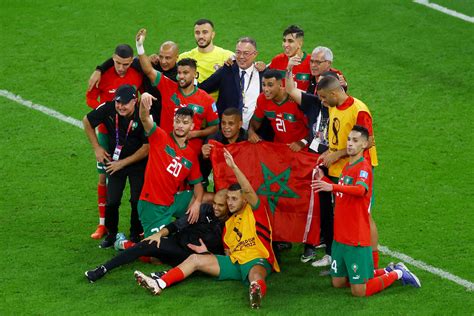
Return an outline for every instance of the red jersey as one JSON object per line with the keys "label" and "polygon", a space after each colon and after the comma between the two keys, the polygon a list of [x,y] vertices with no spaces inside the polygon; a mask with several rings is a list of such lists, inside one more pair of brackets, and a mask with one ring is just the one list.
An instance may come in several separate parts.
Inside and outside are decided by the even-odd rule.
{"label": "red jersey", "polygon": [[308,134],[307,119],[296,103],[288,97],[280,104],[277,103],[272,100],[267,100],[264,94],[262,92],[257,99],[256,109],[252,118],[258,121],[262,121],[265,116],[270,120],[273,129],[275,133],[274,142],[288,144],[306,138]]}
{"label": "red jersey", "polygon": [[[173,128],[174,117],[175,111],[181,107],[190,107],[194,112],[193,120],[194,124],[194,130],[201,130],[204,119],[207,123],[207,126],[214,126],[219,124],[219,119],[216,105],[212,97],[204,91],[196,87],[194,89],[192,93],[188,95],[183,94],[178,84],[165,76],[162,75],[161,72],[157,72],[157,76],[154,84],[160,92],[162,97],[162,106],[160,127],[168,133],[172,132]],[[199,153],[202,145],[202,139],[198,138],[190,139],[189,145]]]}
{"label": "red jersey", "polygon": [[[310,84],[310,78],[311,74],[310,65],[310,60],[311,56],[303,52],[302,61],[300,65],[294,66],[292,71],[294,80],[298,89],[305,91],[307,91]],[[269,68],[281,71],[285,79],[289,58],[283,52],[273,58],[269,66]],[[282,83],[284,84],[284,78]]]}
{"label": "red jersey", "polygon": [[[86,101],[88,106],[95,109],[101,104],[113,100],[115,96],[116,89],[122,85],[127,84],[134,86],[137,90],[141,89],[143,79],[142,74],[135,69],[130,67],[127,71],[124,77],[120,77],[115,71],[115,67],[111,67],[101,75],[101,79],[97,89],[96,85],[89,91],[86,94]],[[100,124],[99,127],[99,131],[104,134],[107,134],[107,131],[104,125]]]}
{"label": "red jersey", "polygon": [[363,196],[356,196],[339,192],[335,192],[334,227],[334,240],[341,243],[354,246],[371,246],[369,216],[370,208],[370,203],[372,195],[372,166],[362,157],[352,164],[347,163],[344,167],[338,182],[339,185],[359,185],[364,187],[366,191]]}
{"label": "red jersey", "polygon": [[174,194],[177,193],[179,186],[187,179],[190,184],[194,184],[199,183],[202,179],[197,156],[194,151],[188,146],[182,148],[176,143],[173,134],[169,135],[155,124],[148,137],[150,147],[147,166],[145,172],[145,178],[143,188],[140,196],[140,200],[147,201],[154,204],[168,206],[172,204],[174,200]]}

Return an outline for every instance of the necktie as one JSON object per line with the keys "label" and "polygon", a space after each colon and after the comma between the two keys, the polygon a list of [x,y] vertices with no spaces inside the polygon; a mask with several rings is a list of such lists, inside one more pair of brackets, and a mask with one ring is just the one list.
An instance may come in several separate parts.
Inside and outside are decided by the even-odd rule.
{"label": "necktie", "polygon": [[244,102],[245,86],[245,76],[246,72],[243,70],[241,71],[240,80],[240,88],[239,105],[239,109],[241,113],[242,111],[244,106]]}

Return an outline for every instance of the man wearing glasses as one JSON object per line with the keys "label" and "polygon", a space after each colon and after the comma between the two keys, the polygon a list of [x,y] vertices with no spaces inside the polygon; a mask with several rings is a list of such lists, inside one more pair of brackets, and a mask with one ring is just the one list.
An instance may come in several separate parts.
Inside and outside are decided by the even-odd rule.
{"label": "man wearing glasses", "polygon": [[260,93],[262,76],[255,67],[255,59],[258,53],[256,41],[252,38],[248,37],[242,37],[237,41],[235,53],[235,62],[231,66],[226,65],[218,70],[206,80],[199,85],[200,88],[209,93],[219,91],[219,96],[216,103],[219,115],[220,117],[225,110],[231,107],[238,108],[242,114],[243,118],[243,128],[247,130],[255,109],[257,97]]}
{"label": "man wearing glasses", "polygon": [[321,46],[317,46],[313,51],[311,55],[310,61],[310,65],[311,75],[309,87],[306,91],[307,93],[316,94],[317,88],[317,83],[320,79],[321,74],[329,71],[337,74],[341,85],[346,92],[348,87],[344,77],[341,71],[332,67],[333,59],[333,52],[329,48]]}

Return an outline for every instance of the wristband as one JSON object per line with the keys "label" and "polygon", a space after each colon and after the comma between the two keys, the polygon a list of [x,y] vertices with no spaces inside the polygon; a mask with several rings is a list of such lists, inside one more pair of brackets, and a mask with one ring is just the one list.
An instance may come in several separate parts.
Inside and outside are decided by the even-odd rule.
{"label": "wristband", "polygon": [[138,55],[144,55],[145,53],[144,46],[138,43],[136,43],[136,46]]}
{"label": "wristband", "polygon": [[308,141],[304,138],[299,141],[302,142],[304,145],[305,147],[308,143]]}

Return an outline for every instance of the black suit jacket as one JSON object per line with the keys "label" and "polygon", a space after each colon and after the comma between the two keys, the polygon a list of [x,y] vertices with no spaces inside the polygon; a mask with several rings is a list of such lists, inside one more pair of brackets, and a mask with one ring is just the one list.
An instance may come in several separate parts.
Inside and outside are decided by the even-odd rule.
{"label": "black suit jacket", "polygon": [[[240,92],[240,77],[238,64],[234,62],[232,66],[225,65],[219,69],[213,74],[199,85],[200,88],[208,93],[218,91],[219,93],[218,99],[216,103],[219,115],[220,117],[225,109],[231,107],[238,108]],[[262,76],[259,72],[260,91],[261,93],[261,81]]]}

